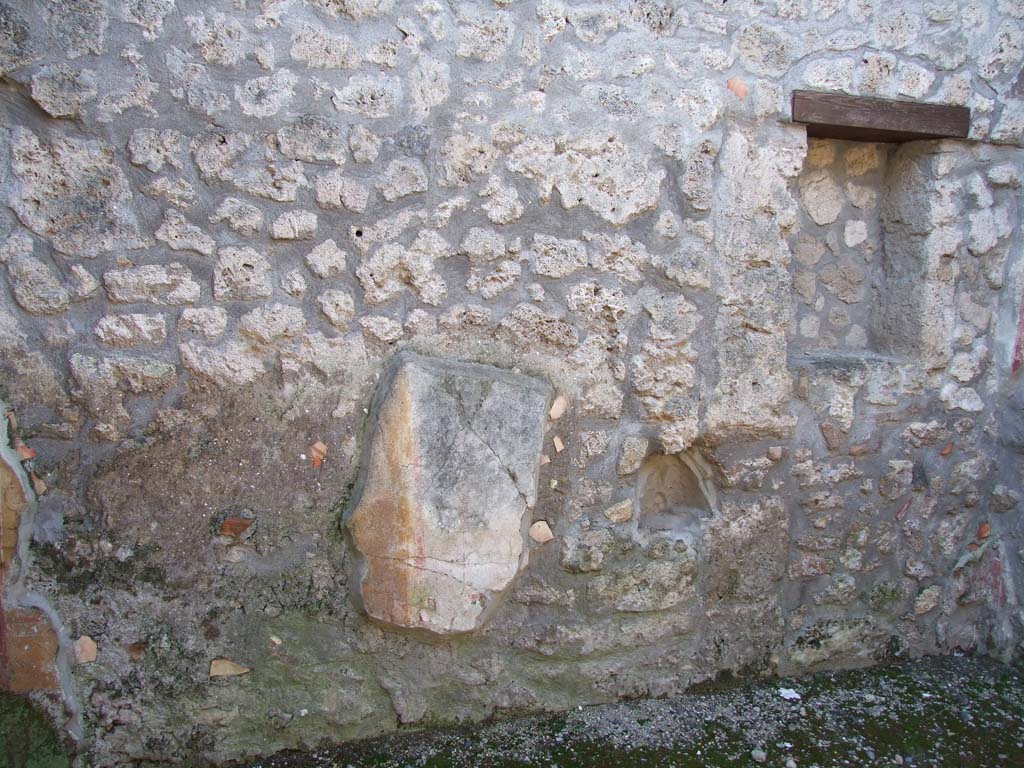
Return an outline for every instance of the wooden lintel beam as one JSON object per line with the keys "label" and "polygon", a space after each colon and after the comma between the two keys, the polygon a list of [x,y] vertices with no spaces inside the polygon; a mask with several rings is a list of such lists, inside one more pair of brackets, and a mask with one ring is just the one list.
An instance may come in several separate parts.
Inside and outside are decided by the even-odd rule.
{"label": "wooden lintel beam", "polygon": [[930,104],[797,90],[792,93],[792,118],[794,122],[807,124],[807,136],[851,140],[889,142],[944,138],[966,138],[970,127],[970,110],[965,107]]}

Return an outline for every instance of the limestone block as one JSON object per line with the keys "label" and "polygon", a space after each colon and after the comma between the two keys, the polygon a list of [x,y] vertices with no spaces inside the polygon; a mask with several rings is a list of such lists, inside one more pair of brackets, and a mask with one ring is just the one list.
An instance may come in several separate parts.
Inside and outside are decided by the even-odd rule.
{"label": "limestone block", "polygon": [[349,147],[356,163],[372,163],[378,156],[382,143],[382,139],[361,125],[356,125],[351,130],[348,137]]}
{"label": "limestone block", "polygon": [[259,232],[263,225],[263,215],[259,208],[251,204],[233,197],[226,197],[218,206],[215,212],[210,218],[211,223],[215,224],[224,221],[235,231],[244,236],[251,236]]}
{"label": "limestone block", "polygon": [[278,240],[308,240],[315,236],[317,228],[317,217],[314,213],[307,211],[289,211],[277,217],[271,225],[271,238]]}
{"label": "limestone block", "polygon": [[127,179],[117,163],[114,148],[102,142],[60,138],[47,145],[27,129],[18,128],[13,131],[11,143],[11,167],[15,182],[9,204],[25,226],[49,240],[55,249],[63,254],[80,258],[94,258],[119,246],[134,247],[141,245],[137,224],[131,212],[132,194]]}
{"label": "limestone block", "polygon": [[166,324],[162,315],[133,314],[112,314],[101,317],[94,329],[95,335],[102,343],[117,347],[131,347],[142,345],[158,344],[166,339]]}
{"label": "limestone block", "polygon": [[163,222],[155,233],[155,237],[166,244],[171,249],[177,251],[194,251],[206,256],[212,256],[216,247],[215,241],[198,227],[189,223],[187,219],[178,211],[173,209],[164,210]]}
{"label": "limestone block", "polygon": [[357,21],[381,16],[387,14],[393,6],[393,0],[313,0],[313,4],[324,12],[328,17],[335,18],[341,16],[345,16]]}
{"label": "limestone block", "polygon": [[339,289],[329,289],[318,296],[317,301],[323,313],[334,326],[341,330],[346,330],[355,313],[355,308],[352,296],[346,291]]}
{"label": "limestone block", "polygon": [[335,278],[345,274],[346,266],[346,254],[337,245],[333,239],[328,239],[311,250],[305,257],[307,265],[313,274],[323,279]]}
{"label": "limestone block", "polygon": [[301,27],[291,38],[290,54],[293,59],[305,62],[308,68],[323,69],[355,69],[361,64],[362,57],[351,38],[343,34],[335,35],[320,27],[306,24]]}
{"label": "limestone block", "polygon": [[275,115],[283,108],[289,104],[294,96],[298,78],[290,72],[282,69],[270,75],[249,80],[243,85],[235,85],[235,97],[242,111],[246,115],[258,118],[265,118]]}
{"label": "limestone block", "polygon": [[338,124],[316,115],[303,115],[294,122],[280,129],[277,133],[278,146],[282,154],[290,159],[313,163],[334,163],[338,165],[344,164],[347,153],[347,136],[343,135],[341,128]]}
{"label": "limestone block", "polygon": [[396,78],[358,74],[352,76],[345,87],[334,92],[333,104],[339,111],[358,114],[373,119],[388,117],[402,104],[402,93],[401,81]]}
{"label": "limestone block", "polygon": [[296,337],[305,329],[305,319],[301,309],[297,307],[275,303],[271,305],[259,307],[243,316],[240,322],[240,330],[242,334],[258,342],[269,343],[277,340]]}
{"label": "limestone block", "polygon": [[44,67],[31,79],[31,96],[51,117],[78,117],[82,112],[85,104],[95,99],[97,92],[96,73],[89,69],[75,69],[66,65],[53,65]]}
{"label": "limestone block", "polygon": [[556,142],[552,137],[532,137],[515,148],[507,163],[509,169],[535,181],[540,199],[547,202],[556,188],[566,211],[581,204],[611,224],[619,226],[657,206],[665,171],[652,165],[650,156],[625,143],[620,136],[610,132],[592,131],[577,137],[562,137]]}
{"label": "limestone block", "polygon": [[180,157],[183,149],[181,133],[170,129],[164,130],[145,128],[134,130],[131,135],[127,147],[130,159],[133,164],[144,167],[153,172],[161,170],[166,163],[176,168],[181,168],[182,164]]}
{"label": "limestone block", "polygon": [[460,27],[457,52],[458,56],[488,62],[495,62],[502,56],[512,40],[514,29],[510,14],[496,12],[467,15],[465,19],[467,25]]}
{"label": "limestone block", "polygon": [[24,310],[33,314],[60,314],[68,308],[70,298],[67,290],[63,287],[51,268],[43,262],[29,255],[18,254],[8,262],[8,268],[13,292],[16,301]]}
{"label": "limestone block", "polygon": [[827,171],[816,171],[801,177],[799,182],[802,201],[808,214],[817,225],[827,225],[836,221],[841,211],[844,202],[842,189]]}
{"label": "limestone block", "polygon": [[236,300],[254,300],[270,297],[272,290],[270,283],[271,266],[265,257],[250,248],[238,248],[230,247],[220,249],[218,261],[214,271],[213,284],[214,298],[219,301]]}
{"label": "limestone block", "polygon": [[249,350],[239,343],[231,343],[219,349],[192,340],[179,345],[179,351],[183,367],[200,380],[221,388],[249,385],[265,372],[265,366],[261,357]]}
{"label": "limestone block", "polygon": [[359,501],[345,520],[360,556],[359,595],[369,616],[395,626],[449,635],[478,629],[494,611],[504,593],[527,561],[530,511],[535,502],[544,424],[551,392],[547,384],[489,366],[427,358],[405,352],[397,357],[378,394],[368,458],[360,481]]}
{"label": "limestone block", "polygon": [[178,323],[178,333],[187,332],[195,334],[209,340],[214,340],[222,336],[226,329],[228,320],[226,311],[218,306],[211,308],[191,308],[183,310]]}
{"label": "limestone block", "polygon": [[585,245],[577,240],[564,240],[551,236],[540,234],[534,234],[531,254],[534,270],[538,275],[556,279],[568,276],[581,269],[586,268],[588,257]]}
{"label": "limestone block", "polygon": [[151,303],[159,305],[172,305],[191,304],[198,300],[201,292],[199,284],[194,281],[190,270],[182,264],[176,262],[165,265],[148,265],[108,271],[103,274],[103,281],[109,300],[114,303]]}
{"label": "limestone block", "polygon": [[411,194],[426,191],[428,187],[428,178],[425,166],[420,161],[412,159],[393,160],[388,166],[383,176],[375,186],[389,203]]}
{"label": "limestone block", "polygon": [[357,181],[346,177],[339,171],[332,171],[317,176],[314,183],[316,200],[319,205],[326,209],[340,210],[345,209],[355,213],[361,213],[365,211],[369,198],[369,189]]}

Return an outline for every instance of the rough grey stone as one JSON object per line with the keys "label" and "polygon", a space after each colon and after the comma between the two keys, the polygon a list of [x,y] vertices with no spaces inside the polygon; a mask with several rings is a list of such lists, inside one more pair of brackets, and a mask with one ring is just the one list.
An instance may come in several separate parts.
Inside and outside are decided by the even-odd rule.
{"label": "rough grey stone", "polygon": [[168,129],[163,130],[151,129],[137,129],[132,132],[128,145],[129,156],[133,164],[143,166],[154,172],[161,170],[166,163],[175,168],[182,168],[182,163],[180,156],[183,150],[182,137],[178,131]]}
{"label": "rough grey stone", "polygon": [[265,365],[260,355],[254,354],[241,344],[231,343],[221,348],[213,348],[196,341],[189,341],[178,346],[182,363],[186,370],[203,382],[211,384],[219,388],[229,388],[243,386],[253,382],[265,373]]}
{"label": "rough grey stone", "polygon": [[308,211],[289,211],[278,216],[272,223],[270,233],[272,238],[279,240],[306,240],[311,239],[315,236],[318,222],[316,214]]}
{"label": "rough grey stone", "polygon": [[319,25],[303,24],[291,37],[290,55],[294,59],[305,62],[308,67],[320,69],[356,69],[362,62],[362,58],[353,40],[346,34],[333,34]]}
{"label": "rough grey stone", "polygon": [[331,289],[321,293],[318,297],[317,302],[322,312],[334,326],[340,330],[346,330],[355,314],[355,308],[353,298],[348,292],[338,289]]}
{"label": "rough grey stone", "polygon": [[333,239],[329,239],[313,248],[306,256],[306,262],[311,272],[316,276],[323,279],[337,278],[346,272],[346,254],[337,245]]}
{"label": "rough grey stone", "polygon": [[51,117],[66,118],[77,117],[81,115],[86,104],[96,99],[98,91],[95,71],[88,69],[76,69],[61,64],[43,68],[31,78],[31,96]]}
{"label": "rough grey stone", "polygon": [[346,176],[340,171],[333,171],[318,175],[315,179],[315,194],[317,203],[323,208],[331,210],[346,210],[356,213],[363,213],[366,209],[369,198],[369,190],[362,184]]}
{"label": "rough grey stone", "polygon": [[228,320],[226,311],[218,306],[209,308],[190,308],[183,310],[178,323],[179,334],[183,331],[196,334],[208,340],[214,340],[222,336],[226,329]]}

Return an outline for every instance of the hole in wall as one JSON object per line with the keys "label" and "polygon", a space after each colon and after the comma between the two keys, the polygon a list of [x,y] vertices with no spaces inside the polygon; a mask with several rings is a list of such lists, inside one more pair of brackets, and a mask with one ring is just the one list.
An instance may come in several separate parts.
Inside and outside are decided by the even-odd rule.
{"label": "hole in wall", "polygon": [[687,451],[676,454],[657,454],[649,456],[643,461],[638,474],[637,495],[637,507],[639,511],[639,527],[649,531],[679,534],[699,533],[703,522],[712,517],[717,505],[715,488],[710,467],[698,453]]}

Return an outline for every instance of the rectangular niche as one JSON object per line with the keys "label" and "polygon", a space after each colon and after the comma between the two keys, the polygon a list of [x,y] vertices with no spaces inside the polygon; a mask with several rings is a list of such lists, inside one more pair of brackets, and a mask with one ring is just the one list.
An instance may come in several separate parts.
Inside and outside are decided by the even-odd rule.
{"label": "rectangular niche", "polygon": [[793,257],[796,312],[794,334],[798,346],[804,350],[861,353],[879,350],[873,327],[872,312],[882,275],[883,236],[880,210],[885,192],[886,172],[894,150],[893,145],[823,139],[809,139],[808,154],[796,184],[800,211],[797,228],[790,241]]}
{"label": "rectangular niche", "polygon": [[932,141],[903,145],[811,138],[806,160],[795,187],[801,213],[791,239],[795,309],[791,336],[795,347],[807,353],[889,357],[921,363],[926,368],[942,367],[948,358],[954,322],[955,267],[947,257],[956,251],[957,242],[944,243],[940,213],[943,191],[931,168],[942,153]]}

